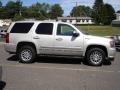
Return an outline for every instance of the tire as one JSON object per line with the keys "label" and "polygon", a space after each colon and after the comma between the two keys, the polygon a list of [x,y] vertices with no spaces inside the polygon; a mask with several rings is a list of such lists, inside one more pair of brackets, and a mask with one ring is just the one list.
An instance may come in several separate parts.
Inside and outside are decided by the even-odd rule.
{"label": "tire", "polygon": [[105,53],[102,49],[98,48],[91,48],[91,49],[87,51],[86,58],[89,65],[96,66],[101,66],[102,64],[105,59]]}
{"label": "tire", "polygon": [[32,63],[34,60],[36,56],[36,52],[34,48],[30,46],[24,45],[26,46],[23,46],[19,49],[17,54],[20,62],[23,63]]}

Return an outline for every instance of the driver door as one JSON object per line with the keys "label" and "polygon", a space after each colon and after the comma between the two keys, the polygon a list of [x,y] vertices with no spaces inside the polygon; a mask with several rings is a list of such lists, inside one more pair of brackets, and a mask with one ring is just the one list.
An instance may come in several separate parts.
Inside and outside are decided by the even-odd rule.
{"label": "driver door", "polygon": [[77,32],[74,28],[66,24],[58,24],[56,33],[54,43],[54,52],[55,50],[54,54],[61,55],[82,55],[83,47],[83,39],[80,35],[76,37],[73,36],[73,33],[74,31]]}

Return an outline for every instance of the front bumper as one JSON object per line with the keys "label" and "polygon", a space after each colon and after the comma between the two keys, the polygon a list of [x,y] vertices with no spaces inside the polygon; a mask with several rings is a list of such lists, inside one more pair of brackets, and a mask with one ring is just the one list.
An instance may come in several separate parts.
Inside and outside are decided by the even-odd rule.
{"label": "front bumper", "polygon": [[113,57],[109,58],[106,58],[107,61],[114,61],[115,58]]}
{"label": "front bumper", "polygon": [[115,57],[116,51],[116,49],[114,48],[109,48],[108,53],[107,61],[108,60],[113,61]]}
{"label": "front bumper", "polygon": [[116,45],[116,49],[119,50],[120,50],[120,45]]}

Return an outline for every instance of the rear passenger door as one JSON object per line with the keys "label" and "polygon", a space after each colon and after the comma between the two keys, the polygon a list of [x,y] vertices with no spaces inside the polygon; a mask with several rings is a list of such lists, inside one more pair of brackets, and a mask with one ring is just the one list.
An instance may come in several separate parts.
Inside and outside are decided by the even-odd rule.
{"label": "rear passenger door", "polygon": [[52,54],[53,48],[53,37],[54,39],[53,30],[53,23],[40,23],[37,27],[35,32],[36,34],[36,36],[34,36],[34,39],[38,40],[37,41],[38,46],[39,48],[40,54]]}

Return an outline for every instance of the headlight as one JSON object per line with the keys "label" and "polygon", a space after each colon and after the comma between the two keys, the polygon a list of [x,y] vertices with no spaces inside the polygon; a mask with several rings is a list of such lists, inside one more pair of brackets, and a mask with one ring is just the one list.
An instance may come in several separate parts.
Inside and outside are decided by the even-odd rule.
{"label": "headlight", "polygon": [[111,47],[115,47],[115,42],[114,41],[110,41],[110,45]]}

